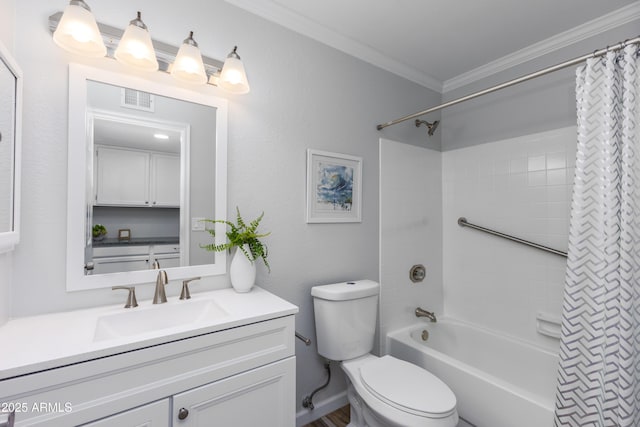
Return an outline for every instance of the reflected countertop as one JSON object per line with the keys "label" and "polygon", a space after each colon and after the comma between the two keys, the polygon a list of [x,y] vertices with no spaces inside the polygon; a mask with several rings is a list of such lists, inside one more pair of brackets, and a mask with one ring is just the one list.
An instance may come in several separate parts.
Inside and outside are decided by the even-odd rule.
{"label": "reflected countertop", "polygon": [[179,237],[175,236],[170,236],[166,237],[148,237],[132,238],[128,240],[120,240],[117,238],[107,238],[98,241],[94,240],[93,245],[94,248],[102,247],[121,246],[153,245],[166,244],[179,244]]}

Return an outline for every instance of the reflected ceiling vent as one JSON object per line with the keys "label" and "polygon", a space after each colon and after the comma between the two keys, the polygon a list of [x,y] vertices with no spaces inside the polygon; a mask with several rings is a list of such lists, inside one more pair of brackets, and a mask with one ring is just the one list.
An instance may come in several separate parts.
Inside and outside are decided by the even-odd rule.
{"label": "reflected ceiling vent", "polygon": [[151,112],[154,112],[154,95],[149,93],[132,89],[126,88],[122,88],[121,93],[121,107],[129,108]]}

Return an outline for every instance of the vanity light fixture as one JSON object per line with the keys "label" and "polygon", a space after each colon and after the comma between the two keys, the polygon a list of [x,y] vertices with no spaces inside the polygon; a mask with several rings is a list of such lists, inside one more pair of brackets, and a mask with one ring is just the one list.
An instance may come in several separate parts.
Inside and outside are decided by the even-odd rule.
{"label": "vanity light fixture", "polygon": [[147,71],[157,71],[159,67],[152,41],[147,27],[141,19],[141,12],[138,11],[135,19],[131,20],[122,37],[113,56],[119,61],[130,66]]}
{"label": "vanity light fixture", "polygon": [[237,46],[234,46],[233,51],[227,56],[219,78],[218,86],[232,93],[239,94],[244,94],[249,92],[250,88],[244,67],[239,55],[237,53]]}
{"label": "vanity light fixture", "polygon": [[155,133],[153,134],[154,138],[161,140],[168,140],[169,138],[169,136],[165,134],[157,133]]}
{"label": "vanity light fixture", "polygon": [[171,67],[171,75],[175,78],[189,83],[202,84],[206,84],[208,80],[205,70],[201,54],[197,43],[193,38],[193,31],[191,31],[187,39],[184,40]]}
{"label": "vanity light fixture", "polygon": [[54,42],[59,46],[73,53],[80,54],[91,57],[104,57],[107,51],[95,19],[88,5],[82,0],[71,0],[67,6],[53,35]]}
{"label": "vanity light fixture", "polygon": [[[201,55],[197,44],[193,38],[193,31],[179,49],[173,46],[151,39],[148,29],[142,21],[140,11],[125,31],[96,21],[84,0],[71,0],[64,12],[57,12],[49,17],[49,27],[57,44],[73,53],[96,57],[106,56],[135,67],[153,71],[158,70],[172,74],[176,79],[203,84],[211,84],[231,93],[242,94],[249,92],[249,86],[243,64],[237,52],[237,45],[227,57],[225,62]],[[66,21],[77,21],[76,16],[89,17],[92,24],[78,24],[67,26]],[[91,36],[88,28],[95,28],[95,34]],[[182,50],[186,52],[188,60],[183,60]],[[82,50],[78,47],[87,45]],[[101,49],[94,47],[102,45]]]}

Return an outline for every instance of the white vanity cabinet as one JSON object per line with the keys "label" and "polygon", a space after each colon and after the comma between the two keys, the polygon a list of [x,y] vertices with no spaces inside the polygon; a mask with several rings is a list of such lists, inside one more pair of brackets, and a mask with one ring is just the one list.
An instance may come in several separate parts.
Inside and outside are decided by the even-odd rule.
{"label": "white vanity cabinet", "polygon": [[188,427],[201,427],[214,425],[225,426],[291,426],[293,421],[291,415],[292,408],[291,399],[295,400],[295,394],[291,396],[291,391],[295,390],[295,378],[292,374],[295,370],[295,359],[290,358],[176,395],[173,398],[173,426]]}
{"label": "white vanity cabinet", "polygon": [[[231,426],[238,427],[271,426],[286,427],[295,425],[295,386],[294,317],[290,309],[287,315],[221,330],[116,353],[105,357],[101,357],[0,380],[0,402],[11,402],[17,407],[27,409],[16,413],[15,426],[63,427],[86,425],[93,427],[184,426]],[[33,409],[43,404],[50,406],[41,411]]]}
{"label": "white vanity cabinet", "polygon": [[95,205],[129,206],[180,207],[180,159],[179,155],[102,146],[97,146],[95,156]]}
{"label": "white vanity cabinet", "polygon": [[93,422],[81,425],[84,427],[113,427],[117,426],[122,427],[171,427],[169,415],[170,413],[170,399],[167,398],[157,402],[151,403]]}

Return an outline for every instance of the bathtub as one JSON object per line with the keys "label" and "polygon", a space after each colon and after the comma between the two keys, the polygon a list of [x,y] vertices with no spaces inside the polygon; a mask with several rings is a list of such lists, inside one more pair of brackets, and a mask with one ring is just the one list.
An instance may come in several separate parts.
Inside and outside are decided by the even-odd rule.
{"label": "bathtub", "polygon": [[[421,323],[408,328],[390,332],[387,336],[387,346],[389,354],[423,367],[447,383],[456,395],[459,415],[467,421],[479,427],[552,427],[558,358],[557,353],[459,321],[445,318],[435,323]],[[425,329],[428,333],[428,339],[423,341],[422,336]]]}

